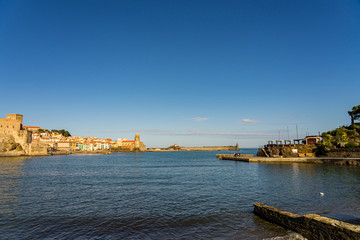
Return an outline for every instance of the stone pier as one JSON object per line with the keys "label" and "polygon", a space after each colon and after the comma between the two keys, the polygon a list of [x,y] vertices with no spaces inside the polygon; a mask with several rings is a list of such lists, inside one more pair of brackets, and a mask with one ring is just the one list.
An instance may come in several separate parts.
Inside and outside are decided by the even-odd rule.
{"label": "stone pier", "polygon": [[288,229],[298,233],[310,240],[356,240],[360,240],[360,225],[355,225],[332,219],[315,214],[301,215],[281,210],[277,208],[260,203],[254,203],[254,213],[264,219]]}

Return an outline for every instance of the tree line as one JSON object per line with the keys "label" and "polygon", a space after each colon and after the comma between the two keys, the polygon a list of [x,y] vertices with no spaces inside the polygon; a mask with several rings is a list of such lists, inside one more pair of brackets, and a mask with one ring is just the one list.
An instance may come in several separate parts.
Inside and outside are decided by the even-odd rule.
{"label": "tree line", "polygon": [[50,133],[59,133],[63,135],[65,137],[69,137],[71,136],[70,132],[64,129],[59,130],[55,129],[50,130],[52,131],[45,129],[39,129],[38,132],[43,133],[47,132]]}

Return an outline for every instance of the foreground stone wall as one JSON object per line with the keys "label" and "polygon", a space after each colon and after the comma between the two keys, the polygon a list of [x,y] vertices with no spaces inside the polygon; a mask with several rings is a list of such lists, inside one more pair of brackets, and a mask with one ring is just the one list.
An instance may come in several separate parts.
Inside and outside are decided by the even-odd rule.
{"label": "foreground stone wall", "polygon": [[254,213],[259,216],[269,221],[277,224],[287,229],[294,231],[311,240],[313,239],[318,240],[336,240],[345,239],[349,240],[352,239],[356,240],[360,239],[360,226],[347,223],[328,218],[315,214],[300,215],[285,211],[279,209],[271,206],[266,205],[262,203],[254,203]]}

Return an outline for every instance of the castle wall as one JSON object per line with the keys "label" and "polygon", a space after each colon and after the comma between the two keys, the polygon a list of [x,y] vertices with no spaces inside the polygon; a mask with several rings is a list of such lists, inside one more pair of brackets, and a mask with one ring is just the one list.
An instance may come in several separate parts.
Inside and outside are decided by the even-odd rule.
{"label": "castle wall", "polygon": [[0,134],[0,156],[18,156],[25,155],[24,146],[21,146],[21,148],[18,146],[13,135],[6,134]]}
{"label": "castle wall", "polygon": [[[22,130],[23,115],[19,114],[7,114],[5,118],[0,118],[0,151],[4,155],[16,155],[29,154],[31,151],[30,145],[32,141],[32,132],[27,130]],[[6,145],[16,144],[20,144],[20,149],[18,145],[17,150],[12,150],[6,149]],[[24,149],[20,151],[21,148]]]}
{"label": "castle wall", "polygon": [[0,143],[5,143],[10,141],[15,139],[12,137],[14,136],[10,135],[0,134]]}
{"label": "castle wall", "polygon": [[6,114],[6,119],[15,120],[20,122],[21,124],[23,121],[23,115],[19,114]]}
{"label": "castle wall", "polygon": [[28,148],[26,152],[27,152],[27,155],[48,155],[47,148],[46,144],[38,143],[32,143],[28,145]]}
{"label": "castle wall", "polygon": [[25,146],[26,144],[30,144],[32,141],[32,132],[27,130],[20,130],[18,131],[13,133],[14,139],[15,137],[15,142],[19,143],[21,146]]}
{"label": "castle wall", "polygon": [[22,122],[21,122],[18,120],[11,119],[5,118],[0,118],[0,134],[5,134],[3,135],[11,134],[9,135],[13,134],[13,132],[21,130],[21,128]]}

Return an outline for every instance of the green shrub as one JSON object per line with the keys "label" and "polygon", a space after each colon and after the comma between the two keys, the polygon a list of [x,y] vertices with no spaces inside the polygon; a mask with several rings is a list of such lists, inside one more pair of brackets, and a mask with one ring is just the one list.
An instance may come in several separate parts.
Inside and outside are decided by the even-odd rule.
{"label": "green shrub", "polygon": [[357,146],[358,145],[354,142],[349,142],[344,146],[347,148],[356,148]]}

